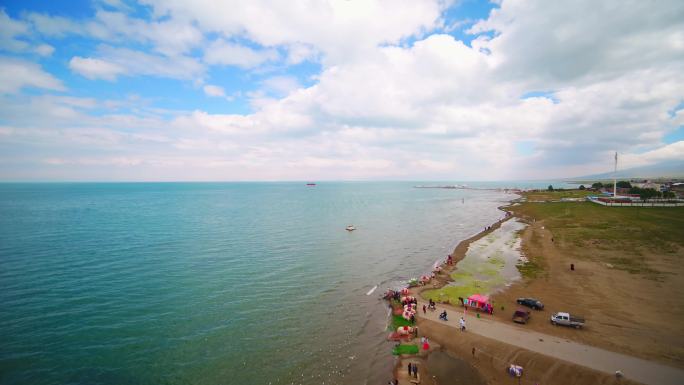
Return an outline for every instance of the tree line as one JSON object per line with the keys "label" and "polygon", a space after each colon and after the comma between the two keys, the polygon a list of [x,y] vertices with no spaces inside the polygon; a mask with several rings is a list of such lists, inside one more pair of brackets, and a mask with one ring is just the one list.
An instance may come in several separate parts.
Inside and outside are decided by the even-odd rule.
{"label": "tree line", "polygon": [[[629,189],[628,194],[638,194],[640,198],[645,201],[649,199],[656,198],[662,198],[669,199],[677,197],[674,192],[670,191],[661,192],[656,190],[652,188],[642,188],[634,186],[633,187],[629,181],[618,181],[615,185],[619,188],[624,188]],[[594,182],[591,187],[595,189],[609,188],[613,186],[609,184],[604,185],[603,183],[599,182]]]}

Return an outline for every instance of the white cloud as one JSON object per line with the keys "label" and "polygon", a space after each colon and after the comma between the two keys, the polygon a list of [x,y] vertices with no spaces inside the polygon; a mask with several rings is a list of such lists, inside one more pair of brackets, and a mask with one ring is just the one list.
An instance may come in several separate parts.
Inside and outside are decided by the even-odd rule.
{"label": "white cloud", "polygon": [[[92,19],[77,21],[63,17],[37,13],[28,13],[25,17],[39,33],[49,37],[62,38],[68,35],[80,35],[90,38],[95,38],[111,43],[127,43],[136,42],[150,46],[153,50],[164,55],[172,57],[182,55],[199,46],[203,41],[203,35],[192,23],[180,21],[175,19],[155,20],[147,20],[131,17],[123,12],[98,9]],[[120,8],[115,1],[111,6]]]}
{"label": "white cloud", "polygon": [[[398,42],[402,39],[436,26],[441,11],[449,2],[434,0],[416,2],[407,0],[379,0],[357,1],[333,0],[314,3],[302,0],[282,2],[263,0],[254,0],[246,4],[238,0],[217,2],[210,0],[178,0],[173,2],[158,0],[144,0],[144,3],[152,5],[157,16],[168,15],[176,19],[196,21],[201,29],[208,32],[219,32],[227,36],[241,35],[263,46],[295,45],[299,50],[300,44],[309,45],[322,52],[333,62],[347,61],[364,54],[379,44]],[[294,57],[301,59],[300,54]]]}
{"label": "white cloud", "polygon": [[290,44],[287,48],[287,57],[286,62],[290,65],[294,65],[310,60],[316,60],[318,55],[318,51],[314,47],[310,45],[298,43],[293,43],[295,44]]}
{"label": "white cloud", "polygon": [[684,16],[684,8],[681,1],[662,1],[657,4],[636,0],[597,2],[589,0],[565,2],[552,2],[541,0],[527,1],[503,1],[500,8],[492,11],[489,18],[474,25],[470,31],[474,33],[493,31],[498,34],[494,38],[481,41],[481,47],[492,52],[493,61],[499,65],[500,76],[508,78],[521,77],[535,86],[561,86],[566,84],[618,76],[626,71],[651,68],[656,63],[660,68],[677,63],[681,68],[684,56],[684,37],[681,21]]}
{"label": "white cloud", "polygon": [[276,76],[265,79],[262,83],[262,86],[268,90],[271,91],[280,96],[289,94],[291,92],[301,87],[297,79],[291,76]]}
{"label": "white cloud", "polygon": [[94,22],[106,31],[109,36],[108,41],[135,41],[150,44],[154,50],[168,56],[183,54],[196,47],[204,40],[202,34],[193,24],[172,19],[160,21],[149,21],[130,17],[123,13],[100,10],[96,13]]}
{"label": "white cloud", "polygon": [[36,47],[35,48],[35,52],[42,56],[48,56],[52,55],[53,52],[54,54],[55,49],[53,46],[46,44],[41,44]]}
{"label": "white cloud", "polygon": [[[259,0],[245,4],[149,0],[160,21],[143,23],[112,12],[98,15],[101,31],[115,42],[129,39],[156,47],[156,54],[102,45],[89,57],[73,57],[71,69],[92,78],[145,75],[197,80],[209,73],[204,65],[228,65],[274,72],[259,77],[260,89],[250,95],[253,114],[210,113],[202,110],[159,113],[151,108],[129,115],[90,116],[88,101],[60,99],[1,100],[0,118],[34,130],[4,129],[2,141],[40,142],[42,159],[58,159],[78,172],[78,165],[135,165],[136,175],[177,179],[348,179],[376,178],[447,179],[492,179],[562,177],[607,171],[605,158],[617,149],[626,163],[640,165],[683,157],[682,143],[663,144],[663,135],[684,124],[684,113],[667,113],[684,100],[684,61],[681,23],[684,7],[680,1],[663,2],[649,14],[637,2],[595,4],[586,2],[504,1],[501,8],[472,28],[473,33],[483,33],[469,46],[446,34],[422,34],[439,20],[441,2],[398,3],[333,1],[306,6],[300,2],[268,4]],[[321,57],[321,72],[315,76],[315,84],[305,88],[277,66],[296,63]],[[175,42],[153,37],[154,22],[179,31],[189,25],[214,39],[211,43],[191,31]],[[81,150],[86,143],[102,157],[65,156],[63,148]],[[227,98],[225,90],[216,85],[200,83],[206,95]],[[533,154],[519,154],[515,143],[533,142]],[[557,103],[545,97],[520,98],[531,91],[551,92]],[[204,48],[203,64],[189,55],[194,48]],[[60,20],[53,33],[65,33],[73,26]],[[416,37],[410,43],[403,40],[407,35]]]}
{"label": "white cloud", "polygon": [[655,164],[656,163],[670,161],[684,161],[684,141],[678,141],[643,153],[635,154],[626,154],[620,157],[621,168],[629,168]]}
{"label": "white cloud", "polygon": [[205,85],[203,88],[204,93],[208,96],[215,97],[220,97],[225,98],[226,96],[225,91],[222,87],[214,85]]}
{"label": "white cloud", "polygon": [[132,8],[121,0],[95,0],[98,2],[103,4],[104,5],[114,9],[125,11],[127,12],[132,11]]}
{"label": "white cloud", "polygon": [[25,87],[32,87],[50,90],[63,91],[65,88],[60,80],[43,70],[38,64],[22,60],[0,57],[0,93],[15,93]]}
{"label": "white cloud", "polygon": [[186,80],[201,77],[205,69],[203,65],[193,58],[185,56],[170,57],[142,52],[125,48],[117,48],[109,46],[99,46],[97,58],[87,58],[75,57],[71,59],[70,64],[71,69],[90,79],[97,79],[114,80],[121,75],[134,76],[143,75],[172,78]]}
{"label": "white cloud", "polygon": [[216,40],[209,45],[205,51],[204,61],[213,65],[233,65],[245,68],[250,68],[255,67],[269,61],[277,60],[279,56],[277,51],[270,49],[260,50],[256,50],[236,44],[227,42],[223,40]]}
{"label": "white cloud", "polygon": [[4,9],[0,8],[0,49],[15,53],[34,52],[41,56],[50,56],[54,51],[54,47],[47,44],[43,44],[35,41],[35,37],[30,24],[26,21],[13,19],[6,13]]}
{"label": "white cloud", "polygon": [[103,79],[111,81],[115,80],[119,75],[125,72],[124,68],[116,64],[108,62],[104,60],[92,58],[73,57],[69,62],[69,66],[72,71],[76,72],[85,77],[92,80],[97,79]]}
{"label": "white cloud", "polygon": [[11,51],[20,51],[25,50],[30,46],[27,42],[18,38],[22,36],[26,36],[30,32],[29,27],[26,23],[12,19],[6,13],[4,9],[0,8],[0,48]]}
{"label": "white cloud", "polygon": [[[54,16],[32,12],[25,15],[25,18],[30,22],[38,32],[46,36],[53,37],[63,37],[69,34],[75,34],[84,33],[86,29],[84,26],[75,21],[65,17],[59,16]],[[97,36],[103,35],[100,33],[95,35]]]}

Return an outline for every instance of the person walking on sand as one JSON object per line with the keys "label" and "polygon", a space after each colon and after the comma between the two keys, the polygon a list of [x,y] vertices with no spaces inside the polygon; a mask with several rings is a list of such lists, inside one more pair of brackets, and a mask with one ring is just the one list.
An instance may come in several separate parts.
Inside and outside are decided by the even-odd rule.
{"label": "person walking on sand", "polygon": [[409,361],[408,366],[408,375],[410,378],[411,374],[412,368],[412,365]]}
{"label": "person walking on sand", "polygon": [[466,327],[466,323],[463,317],[461,317],[459,321],[460,327],[460,328],[462,332],[465,331]]}
{"label": "person walking on sand", "polygon": [[423,304],[422,309],[424,314],[426,314],[426,306],[427,305]]}

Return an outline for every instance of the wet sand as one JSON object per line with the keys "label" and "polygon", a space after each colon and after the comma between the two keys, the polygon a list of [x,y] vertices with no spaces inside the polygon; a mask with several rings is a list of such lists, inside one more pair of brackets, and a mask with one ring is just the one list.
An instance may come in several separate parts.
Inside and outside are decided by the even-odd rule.
{"label": "wet sand", "polygon": [[[618,370],[622,371],[625,378],[632,380],[655,385],[679,385],[684,377],[684,371],[673,367],[614,352],[527,329],[525,325],[518,325],[511,322],[500,322],[487,315],[482,315],[478,318],[470,311],[465,317],[468,329],[464,332],[459,331],[458,317],[463,315],[463,309],[443,305],[439,305],[435,311],[430,311],[420,318],[451,327],[450,339],[460,340],[465,335],[476,335],[518,348],[543,355],[570,364],[578,365],[585,369],[592,369],[610,377]],[[486,354],[499,358],[499,362],[525,366],[516,361],[507,361],[507,357],[497,356],[498,351],[491,351]],[[450,319],[446,322],[438,319],[438,314],[447,309]],[[540,321],[545,321],[542,314]]]}
{"label": "wet sand", "polygon": [[[429,353],[422,353],[423,370],[431,381],[426,383],[451,384],[513,383],[518,382],[504,371],[512,363],[523,366],[526,373],[519,383],[551,382],[561,384],[631,384],[636,383],[625,379],[616,379],[615,376],[584,367],[468,332],[464,333],[456,332],[449,326],[427,319],[419,314],[418,323],[421,336],[426,336],[432,340],[434,345]],[[452,254],[453,263],[444,267],[429,284],[411,289],[413,294],[424,300],[419,294],[424,291],[442,287],[454,281],[450,277],[459,261],[463,260],[472,244],[500,228],[502,224],[514,216],[508,215],[483,231],[459,243]],[[463,365],[471,365],[469,369],[451,373],[451,378],[442,372],[439,365],[433,365],[435,373],[430,372],[430,357],[437,346],[441,346],[441,349]],[[454,321],[462,309],[452,307],[450,318]],[[401,359],[395,369],[395,374],[399,374],[406,359]],[[442,376],[442,382],[435,382],[436,377],[438,371]],[[408,378],[400,379],[400,384],[410,384]],[[470,374],[474,369],[478,373],[477,377]],[[474,347],[476,351],[474,358],[471,351]],[[443,360],[446,358],[442,357],[435,360]],[[458,335],[455,339],[454,332]]]}
{"label": "wet sand", "polygon": [[[626,256],[622,249],[608,249],[599,242],[578,247],[559,241],[545,225],[545,220],[530,221],[529,225],[522,235],[523,252],[531,257],[543,256],[544,272],[542,276],[518,282],[506,290],[494,295],[492,299],[499,303],[513,303],[517,297],[537,297],[545,303],[545,311],[532,313],[534,318],[526,328],[598,347],[684,368],[684,327],[682,329],[684,288],[681,278],[684,274],[684,265],[680,262],[684,251],[668,256],[657,250],[641,250],[642,256],[658,262],[658,270],[667,272],[662,280],[649,279],[643,276],[612,268],[603,263],[578,257],[574,254],[613,253],[616,258]],[[584,316],[587,321],[586,327],[582,330],[552,326],[547,320],[551,313],[557,311],[566,311]],[[507,314],[494,314],[503,322],[508,322]],[[576,266],[574,272],[569,269],[571,262]]]}
{"label": "wet sand", "polygon": [[481,385],[486,384],[485,380],[473,366],[469,362],[452,356],[445,350],[431,352],[427,359],[427,369],[431,377],[434,378],[436,384]]}
{"label": "wet sand", "polygon": [[[486,384],[556,384],[560,385],[611,384],[632,385],[637,383],[624,378],[618,379],[614,376],[576,365],[511,345],[499,342],[473,333],[457,331],[452,327],[430,320],[419,318],[418,325],[421,332],[440,344],[450,354],[471,365],[484,380]],[[508,375],[504,370],[512,363],[519,365],[524,368],[524,374],[519,380]],[[445,382],[438,382],[437,385],[460,384],[478,384],[482,382],[458,382],[457,377]],[[474,347],[476,350],[475,355],[471,354]],[[425,384],[434,384],[428,380]]]}
{"label": "wet sand", "polygon": [[[488,338],[467,333],[455,338],[453,329],[441,323],[429,320],[419,316],[418,323],[421,334],[440,344],[449,353],[473,365],[488,383],[517,383],[503,371],[511,362],[525,367],[525,376],[521,383],[535,384],[532,380],[542,383],[575,384],[629,384],[636,383],[625,378],[617,379],[612,375]],[[552,275],[568,275],[564,272],[571,261],[560,253],[550,234],[541,221],[533,221],[523,216],[515,216],[530,225],[522,234],[523,248],[526,256],[532,253],[541,253],[550,258],[550,268],[546,275],[533,279],[524,279],[493,296],[493,300],[507,307],[505,312],[498,311],[493,318],[505,323],[510,321],[507,316],[511,308],[515,307],[515,298],[519,296],[537,296],[551,299],[546,303],[555,307],[558,303],[572,299],[573,304],[567,303],[563,309],[585,308],[592,309],[592,318],[601,317],[601,308],[596,308],[593,297],[583,296],[579,293],[567,292],[571,285],[576,289],[588,285],[599,286],[605,294],[617,283],[618,290],[624,285],[633,285],[634,278],[625,272],[612,270],[584,260],[569,283],[567,277],[561,280],[561,285],[555,289]],[[654,338],[658,331],[648,331],[638,336],[621,335],[627,330],[618,326],[618,332],[604,333],[618,325],[611,325],[607,320],[589,328],[589,331],[549,326],[548,318],[550,311],[533,313],[533,322],[523,327],[548,333],[554,336],[585,343],[613,351],[622,352],[646,358],[664,358],[677,366],[682,365],[677,349],[680,345],[677,341],[671,348],[665,341],[654,344],[659,338]],[[512,217],[506,217],[486,230],[460,243],[452,253],[453,265],[447,266],[428,285],[411,289],[421,300],[420,294],[424,291],[442,287],[452,282],[450,275],[455,270],[457,262],[462,260],[471,244],[497,229],[503,221]],[[652,345],[654,350],[641,351],[629,346],[628,341],[634,337],[650,339]],[[634,309],[628,296],[622,296],[611,303],[611,307],[620,306],[615,314],[624,314],[625,309]],[[639,283],[647,294],[662,290],[662,283],[647,281],[642,279]],[[454,312],[450,312],[450,318],[456,317],[461,308],[453,308]],[[477,352],[476,357],[472,357],[471,351],[474,346]],[[656,321],[649,315],[648,323]],[[664,317],[660,317],[659,322],[666,322]],[[450,383],[459,383],[454,379]]]}

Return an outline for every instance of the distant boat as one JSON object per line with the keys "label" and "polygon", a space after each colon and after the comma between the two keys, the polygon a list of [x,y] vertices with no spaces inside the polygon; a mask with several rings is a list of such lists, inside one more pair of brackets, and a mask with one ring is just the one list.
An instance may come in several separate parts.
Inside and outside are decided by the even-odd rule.
{"label": "distant boat", "polygon": [[346,230],[351,232],[352,231],[356,230],[355,226],[353,225],[348,225],[346,228]]}
{"label": "distant boat", "polygon": [[316,186],[316,183],[308,183],[305,185],[310,186]]}

